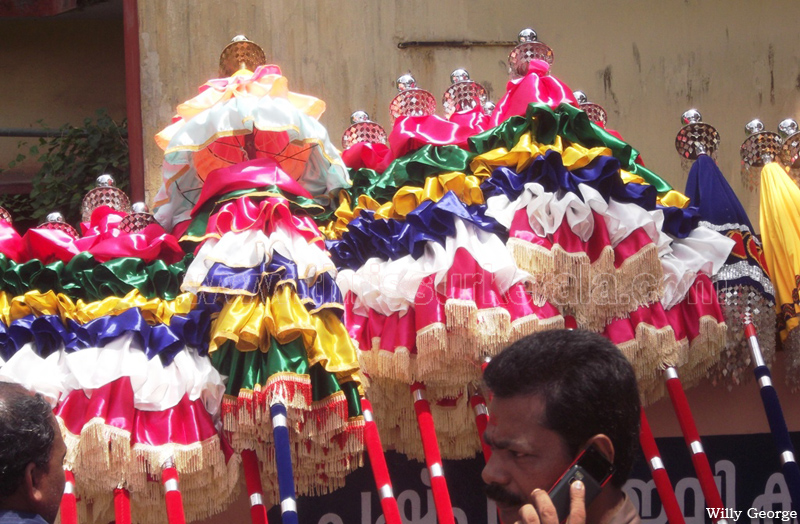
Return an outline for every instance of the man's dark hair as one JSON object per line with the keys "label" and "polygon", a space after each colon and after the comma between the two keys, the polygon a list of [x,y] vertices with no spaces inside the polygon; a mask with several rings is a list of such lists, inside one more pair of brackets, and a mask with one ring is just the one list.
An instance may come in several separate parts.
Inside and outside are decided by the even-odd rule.
{"label": "man's dark hair", "polygon": [[630,364],[614,344],[599,334],[582,330],[550,330],[527,336],[510,345],[490,362],[484,373],[484,382],[496,397],[506,398],[524,395],[541,395],[545,402],[545,420],[541,421],[544,426],[560,434],[574,457],[588,439],[597,434],[606,434],[614,445],[616,471],[611,481],[614,486],[621,487],[629,477],[639,440],[640,404],[635,374]]}
{"label": "man's dark hair", "polygon": [[52,413],[50,405],[38,394],[34,395],[18,384],[0,382],[0,500],[13,494],[22,483],[25,469],[29,463],[35,463],[37,467],[48,468],[55,436],[55,429],[52,423]]}

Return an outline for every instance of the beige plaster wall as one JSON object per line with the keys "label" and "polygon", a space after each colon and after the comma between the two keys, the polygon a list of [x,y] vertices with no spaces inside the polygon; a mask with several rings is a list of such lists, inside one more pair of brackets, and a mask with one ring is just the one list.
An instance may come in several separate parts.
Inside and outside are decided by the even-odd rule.
{"label": "beige plaster wall", "polygon": [[365,109],[382,124],[388,125],[388,104],[393,96],[396,76],[410,70],[421,85],[440,98],[453,68],[464,67],[497,98],[505,90],[507,47],[397,49],[400,42],[414,40],[513,40],[520,29],[531,25],[555,52],[553,73],[574,89],[581,89],[610,112],[609,124],[642,152],[647,165],[680,189],[686,176],[673,145],[682,112],[694,105],[723,135],[718,161],[753,217],[757,212],[757,194],[744,191],[739,182],[739,146],[744,138],[743,125],[758,116],[773,130],[784,116],[800,116],[800,32],[796,30],[800,3],[790,0],[762,3],[737,0],[667,0],[659,2],[608,0],[603,2],[498,0],[493,2],[459,0],[425,1],[287,1],[255,2],[251,0],[208,1],[148,0],[140,3],[141,63],[148,195],[151,199],[160,182],[160,155],[151,137],[171,119],[175,105],[193,95],[199,85],[216,74],[219,53],[232,36],[242,32],[265,47],[269,60],[281,66],[293,90],[315,95],[327,101],[328,109],[322,120],[337,143],[353,109]]}
{"label": "beige plaster wall", "polygon": [[[53,129],[66,123],[79,124],[87,117],[93,117],[97,109],[106,108],[114,119],[120,120],[126,117],[123,38],[121,18],[106,17],[82,19],[68,16],[50,18],[26,19],[0,19],[0,128],[39,128],[38,119]],[[0,184],[27,180],[36,169],[34,162],[7,170],[0,178]],[[18,138],[0,138],[0,169],[4,169],[17,154]],[[36,139],[26,139],[30,143],[36,143]]]}

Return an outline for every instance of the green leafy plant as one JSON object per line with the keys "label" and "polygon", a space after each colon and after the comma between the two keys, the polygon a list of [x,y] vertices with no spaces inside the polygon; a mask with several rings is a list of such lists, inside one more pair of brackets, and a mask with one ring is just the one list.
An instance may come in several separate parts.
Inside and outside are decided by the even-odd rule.
{"label": "green leafy plant", "polygon": [[16,223],[22,221],[41,222],[51,211],[60,211],[68,223],[76,224],[80,221],[82,200],[85,194],[95,186],[96,178],[102,174],[111,174],[114,178],[118,187],[128,193],[130,173],[127,137],[127,122],[116,123],[103,108],[96,112],[95,118],[86,118],[81,126],[65,125],[58,129],[58,135],[50,138],[40,138],[36,144],[29,146],[24,142],[20,144],[20,151],[15,160],[9,163],[10,168],[28,159],[34,159],[42,165],[34,177],[30,195],[0,195],[0,204],[10,211]]}

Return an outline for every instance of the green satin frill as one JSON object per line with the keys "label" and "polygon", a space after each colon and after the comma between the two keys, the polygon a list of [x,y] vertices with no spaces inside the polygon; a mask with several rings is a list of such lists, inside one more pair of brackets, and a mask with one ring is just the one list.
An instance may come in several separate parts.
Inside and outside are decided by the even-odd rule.
{"label": "green satin frill", "polygon": [[391,201],[398,189],[404,186],[411,186],[422,187],[427,177],[447,172],[467,172],[469,164],[476,155],[456,146],[436,146],[426,145],[421,148],[392,162],[384,173],[378,173],[374,170],[365,168],[349,171],[354,184],[348,191],[351,197],[351,201],[355,202],[360,195],[366,195],[381,203]]}
{"label": "green satin frill", "polygon": [[186,269],[194,258],[192,254],[188,254],[179,262],[169,265],[159,259],[147,265],[142,259],[128,257],[115,259],[102,263],[97,262],[92,255],[84,251],[76,255],[67,263],[57,261],[46,265],[37,259],[19,264],[0,254],[0,289],[14,296],[22,295],[28,291],[35,290],[42,292],[52,291],[65,294],[74,299],[82,299],[86,301],[96,301],[112,296],[122,297],[135,288],[148,299],[157,297],[166,300],[173,300],[181,293],[180,288]]}
{"label": "green satin frill", "polygon": [[542,103],[534,103],[529,105],[525,116],[513,116],[496,127],[470,138],[469,145],[472,152],[482,154],[500,147],[511,149],[525,132],[530,131],[537,142],[547,145],[553,144],[557,135],[570,142],[577,143],[587,148],[598,147],[605,147],[611,150],[612,154],[620,163],[622,169],[639,176],[655,188],[660,195],[673,189],[666,181],[650,170],[635,162],[640,153],[629,144],[614,136],[601,127],[591,122],[585,112],[569,104],[562,104],[555,110]]}
{"label": "green satin frill", "polygon": [[358,382],[352,380],[339,382],[335,374],[327,372],[320,363],[309,366],[303,341],[299,338],[285,344],[280,344],[272,337],[268,351],[240,351],[235,348],[235,343],[231,341],[225,343],[209,355],[213,366],[223,375],[228,376],[225,394],[238,397],[240,390],[255,390],[266,385],[269,379],[276,374],[286,373],[310,378],[313,402],[322,401],[342,390],[347,400],[349,417],[362,415],[358,386]]}

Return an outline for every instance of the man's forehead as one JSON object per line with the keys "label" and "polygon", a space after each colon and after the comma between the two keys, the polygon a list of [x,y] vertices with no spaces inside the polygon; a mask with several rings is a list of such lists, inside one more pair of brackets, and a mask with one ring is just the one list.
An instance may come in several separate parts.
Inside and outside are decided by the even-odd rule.
{"label": "man's forehead", "polygon": [[529,431],[536,427],[543,426],[545,405],[541,395],[521,395],[510,397],[493,397],[489,404],[489,420],[488,425],[493,428],[495,432],[505,433],[509,431],[516,433],[515,429]]}

